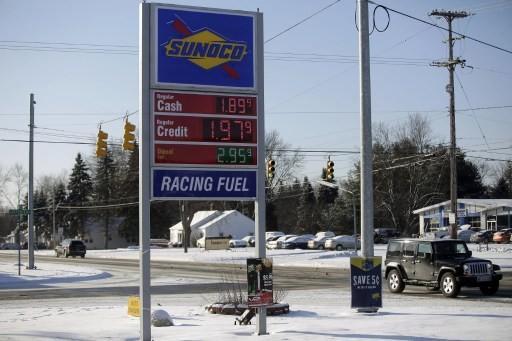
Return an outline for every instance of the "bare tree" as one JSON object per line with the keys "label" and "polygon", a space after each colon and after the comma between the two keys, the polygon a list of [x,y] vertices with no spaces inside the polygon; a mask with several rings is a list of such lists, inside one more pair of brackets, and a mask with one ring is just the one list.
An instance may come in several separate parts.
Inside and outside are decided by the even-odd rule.
{"label": "bare tree", "polygon": [[7,186],[7,185],[11,180],[11,176],[10,171],[6,170],[5,171],[1,165],[0,166],[0,206],[2,202],[2,198],[4,198],[13,206],[11,201],[6,190]]}
{"label": "bare tree", "polygon": [[24,168],[22,164],[16,163],[10,170],[11,180],[14,184],[15,188],[17,202],[18,206],[27,192],[27,188],[28,174]]}
{"label": "bare tree", "polygon": [[275,177],[268,184],[271,189],[284,182],[291,182],[294,178],[293,173],[303,166],[303,157],[300,153],[300,149],[293,149],[290,144],[284,142],[277,130],[272,130],[267,132],[265,138],[266,158],[267,160],[272,159],[276,162],[275,170]]}

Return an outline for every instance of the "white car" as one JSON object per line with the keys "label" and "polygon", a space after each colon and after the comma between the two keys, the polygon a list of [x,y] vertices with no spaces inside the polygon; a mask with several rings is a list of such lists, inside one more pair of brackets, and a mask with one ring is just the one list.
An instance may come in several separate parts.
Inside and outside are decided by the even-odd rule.
{"label": "white car", "polygon": [[320,236],[322,237],[317,237],[313,239],[308,241],[308,248],[311,249],[317,249],[321,250],[325,248],[325,242],[332,237]]}
{"label": "white car", "polygon": [[248,245],[247,241],[246,241],[242,239],[231,239],[229,242],[229,247],[232,248],[243,247],[247,247]]}
{"label": "white car", "polygon": [[255,236],[247,236],[241,239],[244,240],[247,244],[249,246],[254,247],[255,245]]}
{"label": "white car", "polygon": [[[352,249],[353,251],[356,242],[356,238],[353,237],[355,236],[347,235],[341,235],[331,238],[327,239],[325,243],[325,247],[326,249],[337,250]],[[361,239],[357,238],[357,247],[359,250],[360,246],[360,240]]]}
{"label": "white car", "polygon": [[286,241],[288,239],[297,236],[292,234],[293,235],[288,235],[282,236],[274,240],[269,240],[271,241],[267,242],[267,248],[270,249],[278,249],[282,248],[282,243]]}

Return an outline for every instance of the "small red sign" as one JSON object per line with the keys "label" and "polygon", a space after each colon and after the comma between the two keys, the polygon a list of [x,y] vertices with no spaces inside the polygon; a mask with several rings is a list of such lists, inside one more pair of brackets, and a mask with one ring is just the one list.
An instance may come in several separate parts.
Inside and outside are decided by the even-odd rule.
{"label": "small red sign", "polygon": [[207,114],[231,115],[252,116],[257,116],[257,97],[253,96],[225,95],[196,94],[192,93],[181,93],[157,91],[154,94],[154,112],[163,113],[182,113]]}
{"label": "small red sign", "polygon": [[257,165],[257,148],[252,146],[211,145],[166,144],[155,144],[155,153],[154,155],[156,164],[199,164],[222,165]]}

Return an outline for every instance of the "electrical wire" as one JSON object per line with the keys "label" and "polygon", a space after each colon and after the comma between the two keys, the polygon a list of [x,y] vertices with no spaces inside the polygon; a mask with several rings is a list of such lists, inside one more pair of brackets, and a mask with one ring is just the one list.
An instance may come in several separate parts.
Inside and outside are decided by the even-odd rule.
{"label": "electrical wire", "polygon": [[[449,29],[443,27],[429,22],[424,20],[405,13],[391,8],[387,6],[377,3],[371,0],[367,1],[372,4],[381,6],[392,12],[423,23],[440,29],[448,32]],[[496,49],[504,52],[512,54],[512,51],[500,47],[496,45],[492,44],[486,42],[457,32],[452,30],[452,33],[460,36],[465,38]]]}
{"label": "electrical wire", "polygon": [[264,44],[266,44],[280,36],[300,25],[305,22],[324,11],[333,6],[341,1],[342,0],[337,0],[319,10],[289,27],[282,31],[276,34],[270,38],[264,41]]}

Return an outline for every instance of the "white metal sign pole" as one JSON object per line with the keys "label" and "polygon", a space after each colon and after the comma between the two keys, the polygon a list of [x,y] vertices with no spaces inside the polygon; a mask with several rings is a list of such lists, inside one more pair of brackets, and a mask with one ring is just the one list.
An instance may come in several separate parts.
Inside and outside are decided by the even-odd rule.
{"label": "white metal sign pole", "polygon": [[149,3],[141,3],[139,10],[140,17],[139,20],[139,88],[139,135],[140,139],[139,148],[139,231],[140,291],[140,303],[141,307],[140,324],[140,339],[144,341],[151,341],[151,304],[150,257],[150,215],[151,181],[150,159],[151,151],[150,128],[150,38],[150,10],[151,8]]}
{"label": "white metal sign pole", "polygon": [[[264,95],[263,36],[263,13],[257,13],[256,18],[256,38],[257,54],[256,58],[257,72],[257,85],[258,101],[257,105],[258,111],[258,153],[257,158],[258,162],[257,181],[257,198],[255,202],[256,252],[256,258],[266,258],[266,252],[265,240],[266,220],[265,167],[265,136],[264,113]],[[257,329],[256,332],[259,335],[267,334],[266,321],[266,307],[258,307]]]}

